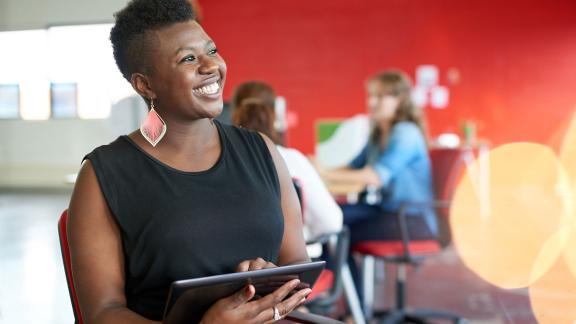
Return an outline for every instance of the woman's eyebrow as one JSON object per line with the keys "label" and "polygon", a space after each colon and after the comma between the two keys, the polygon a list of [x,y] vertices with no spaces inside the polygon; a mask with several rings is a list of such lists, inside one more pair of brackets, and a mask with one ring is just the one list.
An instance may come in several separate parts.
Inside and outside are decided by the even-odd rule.
{"label": "woman's eyebrow", "polygon": [[[193,46],[186,46],[178,48],[175,54],[176,55],[177,55],[184,51],[194,51],[197,49]],[[208,40],[204,46],[204,48],[207,48],[211,46],[215,46],[215,44],[213,40]]]}
{"label": "woman's eyebrow", "polygon": [[180,54],[181,52],[185,51],[189,51],[193,52],[195,49],[194,47],[190,46],[183,46],[185,47],[180,47],[176,50],[175,55],[176,56]]}

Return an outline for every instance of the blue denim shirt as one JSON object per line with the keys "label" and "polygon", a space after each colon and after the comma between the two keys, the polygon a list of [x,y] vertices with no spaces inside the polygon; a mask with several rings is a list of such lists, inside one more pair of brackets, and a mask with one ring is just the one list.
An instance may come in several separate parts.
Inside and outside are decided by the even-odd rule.
{"label": "blue denim shirt", "polygon": [[[383,199],[381,204],[383,209],[388,212],[397,212],[402,202],[425,202],[434,200],[432,181],[431,167],[425,138],[418,126],[411,122],[399,122],[392,127],[386,148],[382,150],[374,145],[368,144],[354,160],[350,163],[350,167],[356,169],[362,168],[368,165],[372,167],[380,177],[382,184],[382,193]],[[408,210],[408,214],[422,215],[433,234],[437,234],[437,223],[434,208],[423,208],[417,209],[413,208]]]}

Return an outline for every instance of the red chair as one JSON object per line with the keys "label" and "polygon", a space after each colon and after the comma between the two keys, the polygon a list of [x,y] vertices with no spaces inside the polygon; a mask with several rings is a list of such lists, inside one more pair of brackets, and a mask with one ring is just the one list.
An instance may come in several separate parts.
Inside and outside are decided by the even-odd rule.
{"label": "red chair", "polygon": [[[413,202],[404,204],[397,215],[399,221],[402,240],[394,241],[365,241],[357,243],[352,247],[352,251],[362,257],[363,277],[364,313],[367,319],[373,318],[373,296],[375,260],[378,259],[388,263],[397,264],[397,269],[395,287],[396,294],[395,299],[395,307],[381,315],[386,315],[383,322],[388,323],[403,323],[407,321],[421,323],[430,318],[447,319],[457,323],[464,321],[460,316],[446,312],[431,310],[407,310],[405,300],[406,266],[418,266],[424,261],[426,257],[441,252],[442,248],[448,245],[450,241],[450,235],[448,219],[449,213],[449,206],[458,179],[464,169],[465,164],[464,157],[469,151],[457,149],[432,149],[430,153],[436,200],[428,202]],[[414,206],[419,207],[429,206],[436,208],[439,226],[439,240],[410,240],[405,218],[407,209]]]}
{"label": "red chair", "polygon": [[[58,231],[63,261],[68,288],[76,324],[82,324],[84,323],[80,309],[72,275],[71,266],[70,253],[67,235],[67,228],[68,210],[64,210],[58,221]],[[315,324],[343,324],[343,323],[326,317],[294,311],[284,318],[288,323]]]}
{"label": "red chair", "polygon": [[70,252],[68,243],[67,232],[67,226],[68,210],[64,210],[58,222],[58,233],[59,237],[62,256],[68,288],[72,306],[76,324],[83,324],[84,322],[82,318],[77,297],[73,280],[71,268]]}

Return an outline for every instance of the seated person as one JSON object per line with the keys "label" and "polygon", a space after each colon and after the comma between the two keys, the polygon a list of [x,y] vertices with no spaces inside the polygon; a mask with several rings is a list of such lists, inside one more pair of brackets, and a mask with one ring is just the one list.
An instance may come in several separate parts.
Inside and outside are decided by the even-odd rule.
{"label": "seated person", "polygon": [[[226,75],[226,66],[214,43],[195,20],[187,0],[133,0],[117,14],[111,37],[116,62],[120,71],[149,106],[150,112],[140,130],[121,137],[109,144],[98,147],[85,157],[72,196],[69,209],[68,232],[72,270],[82,317],[86,323],[158,323],[162,318],[170,284],[178,280],[299,263],[309,261],[302,233],[301,214],[292,180],[272,140],[255,132],[221,124],[213,119],[221,113],[223,105],[222,92]],[[284,300],[299,282],[294,279],[262,299],[254,300],[255,288],[251,285],[215,303],[204,315],[201,323],[267,323],[282,317],[300,305],[311,290],[303,289]]]}
{"label": "seated person", "polygon": [[[433,194],[431,168],[420,109],[413,104],[410,97],[411,91],[410,79],[403,73],[396,71],[386,71],[370,78],[366,84],[368,106],[372,129],[368,143],[358,156],[350,163],[349,167],[333,170],[320,170],[321,175],[327,180],[338,181],[361,182],[367,186],[380,189],[381,202],[377,204],[362,203],[343,206],[344,216],[344,223],[350,227],[352,243],[363,240],[401,240],[399,225],[395,216],[403,202],[427,202],[433,200]],[[408,210],[407,218],[409,237],[414,240],[435,238],[437,233],[437,223],[433,208],[413,208]]]}
{"label": "seated person", "polygon": [[[323,234],[338,232],[342,226],[342,211],[336,203],[312,165],[304,155],[297,150],[277,145],[276,146],[285,163],[292,178],[300,182],[302,190],[304,229],[304,237],[308,240],[315,238]],[[278,135],[274,128],[275,115],[273,108],[268,107],[259,98],[247,98],[233,111],[232,118],[233,124],[261,132],[277,143]],[[309,255],[319,258],[321,251],[318,246],[308,250]]]}
{"label": "seated person", "polygon": [[[262,104],[270,109],[274,110],[274,115],[277,119],[276,110],[276,94],[273,88],[268,84],[262,81],[246,81],[237,86],[234,90],[231,101],[231,110],[233,115],[234,110],[239,107],[244,100],[248,98],[258,98],[262,103]],[[276,126],[279,126],[275,118],[274,125],[274,130],[276,134],[276,143],[279,145],[285,145],[285,136],[284,131]]]}

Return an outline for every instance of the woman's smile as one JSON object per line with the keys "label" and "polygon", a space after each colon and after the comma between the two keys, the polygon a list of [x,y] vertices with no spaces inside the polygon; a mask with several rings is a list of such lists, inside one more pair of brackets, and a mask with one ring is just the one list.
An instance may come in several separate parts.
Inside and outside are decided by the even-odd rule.
{"label": "woman's smile", "polygon": [[209,82],[205,82],[192,90],[193,94],[197,97],[204,99],[218,99],[222,96],[221,85],[221,79],[219,78],[215,80],[209,80]]}

